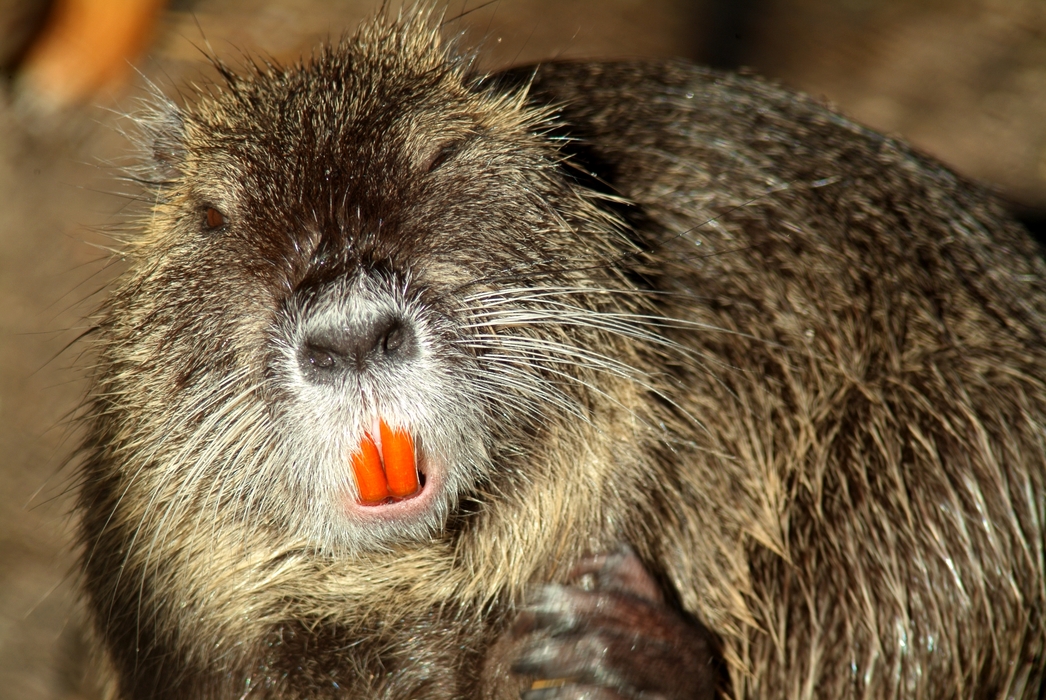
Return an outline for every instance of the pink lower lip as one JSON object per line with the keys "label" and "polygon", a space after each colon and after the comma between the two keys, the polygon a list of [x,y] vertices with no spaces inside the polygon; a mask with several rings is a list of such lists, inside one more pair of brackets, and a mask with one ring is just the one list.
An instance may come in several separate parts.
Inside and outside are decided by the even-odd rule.
{"label": "pink lower lip", "polygon": [[423,472],[419,470],[419,483],[418,490],[408,496],[401,497],[391,496],[382,501],[374,502],[361,501],[357,504],[363,508],[377,508],[386,507],[398,503],[411,500],[420,497],[425,490],[426,486],[426,476]]}
{"label": "pink lower lip", "polygon": [[364,504],[357,501],[353,495],[345,498],[347,515],[352,519],[365,522],[370,521],[408,520],[423,517],[430,511],[435,500],[435,495],[442,485],[441,469],[428,463],[427,460],[421,459],[418,465],[422,480],[422,485],[419,491],[407,498],[397,499],[391,498],[379,503]]}

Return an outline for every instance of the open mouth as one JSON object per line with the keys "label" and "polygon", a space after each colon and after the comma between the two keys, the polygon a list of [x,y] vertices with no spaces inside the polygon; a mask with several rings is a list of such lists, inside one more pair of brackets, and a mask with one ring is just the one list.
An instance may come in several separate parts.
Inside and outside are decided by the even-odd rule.
{"label": "open mouth", "polygon": [[356,451],[351,458],[353,474],[358,488],[358,505],[371,507],[389,505],[417,497],[423,491],[425,484],[425,475],[419,467],[417,455],[413,438],[408,431],[390,428],[384,419],[378,419],[373,429],[364,434]]}

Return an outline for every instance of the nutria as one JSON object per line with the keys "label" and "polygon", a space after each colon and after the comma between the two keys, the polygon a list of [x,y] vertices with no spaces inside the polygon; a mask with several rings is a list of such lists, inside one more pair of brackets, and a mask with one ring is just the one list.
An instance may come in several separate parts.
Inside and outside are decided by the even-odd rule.
{"label": "nutria", "polygon": [[1026,234],[988,194],[896,140],[865,130],[809,98],[758,80],[673,62],[557,63],[482,75],[470,55],[443,41],[430,12],[376,20],[296,66],[218,67],[223,78],[179,107],[161,99],[140,120],[151,161],[140,173],[153,204],[125,251],[130,267],[96,318],[97,365],[88,402],[80,500],[83,584],[113,698],[561,698],[1038,697],[1044,674],[1046,467],[1046,267]]}

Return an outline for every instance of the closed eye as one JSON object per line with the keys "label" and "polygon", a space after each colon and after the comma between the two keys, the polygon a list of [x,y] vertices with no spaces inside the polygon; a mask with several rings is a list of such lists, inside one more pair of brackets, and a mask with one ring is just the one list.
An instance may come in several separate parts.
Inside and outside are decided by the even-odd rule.
{"label": "closed eye", "polygon": [[461,142],[451,142],[443,145],[433,153],[423,167],[424,172],[429,173],[433,172],[445,163],[457,153],[461,146]]}

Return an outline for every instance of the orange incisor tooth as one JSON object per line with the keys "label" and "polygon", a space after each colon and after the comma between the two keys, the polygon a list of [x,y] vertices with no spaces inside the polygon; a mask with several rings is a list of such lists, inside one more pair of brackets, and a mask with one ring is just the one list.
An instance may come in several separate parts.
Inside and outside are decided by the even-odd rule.
{"label": "orange incisor tooth", "polygon": [[419,480],[416,463],[413,440],[409,432],[398,430],[391,430],[384,420],[380,420],[381,449],[389,493],[395,497],[404,498],[415,494],[419,489]]}
{"label": "orange incisor tooth", "polygon": [[389,497],[389,489],[385,474],[377,447],[370,435],[365,433],[359,445],[359,451],[352,455],[352,466],[359,492],[360,501],[364,503],[380,503]]}

